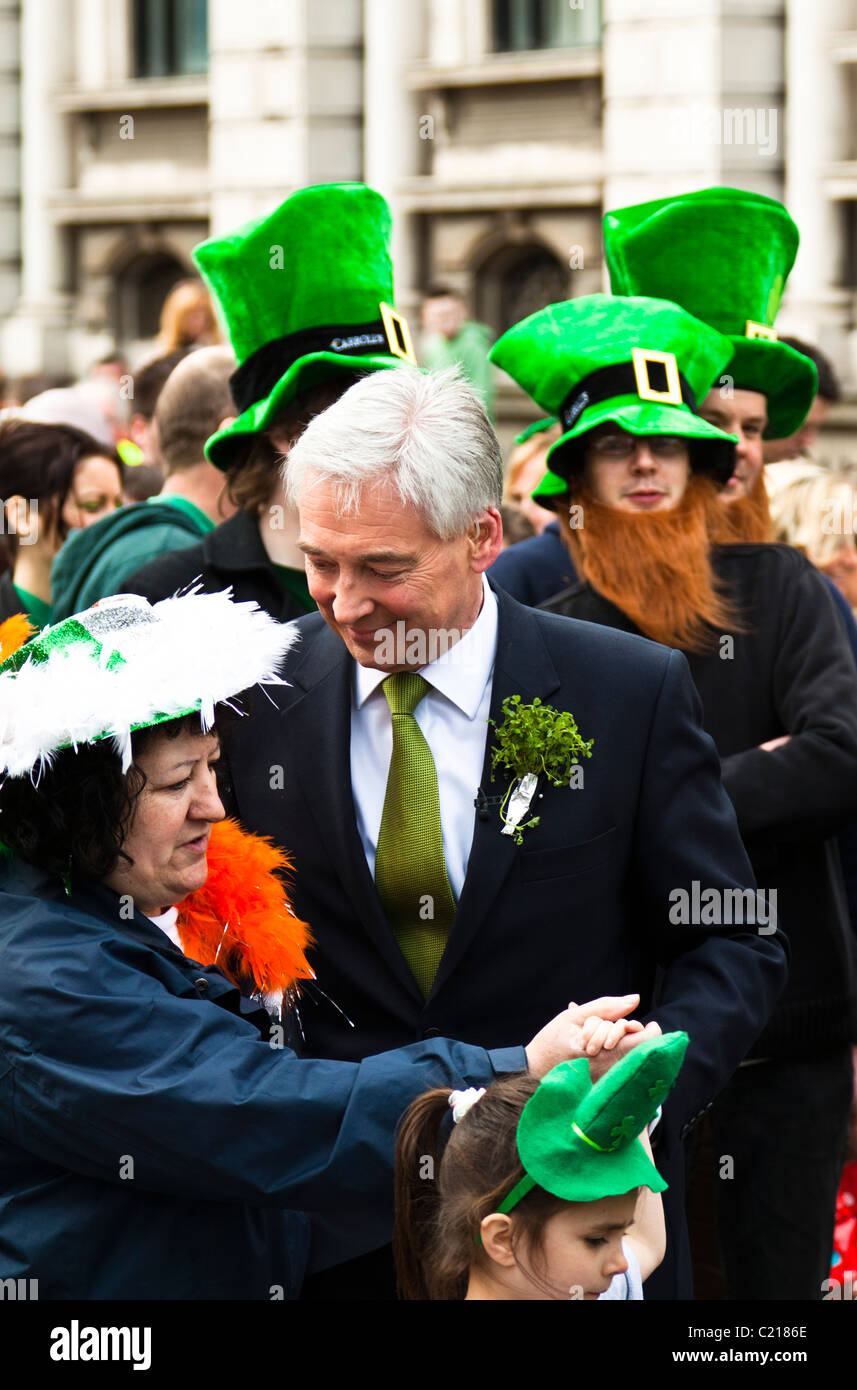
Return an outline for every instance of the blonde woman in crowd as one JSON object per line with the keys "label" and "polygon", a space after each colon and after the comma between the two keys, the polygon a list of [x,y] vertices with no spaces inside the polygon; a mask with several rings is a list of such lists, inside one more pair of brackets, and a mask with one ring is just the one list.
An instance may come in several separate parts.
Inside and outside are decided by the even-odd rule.
{"label": "blonde woman in crowd", "polygon": [[775,540],[795,546],[838,587],[853,610],[857,610],[857,544],[854,531],[857,508],[857,469],[845,468],[830,470],[804,459],[782,462],[765,470]]}
{"label": "blonde woman in crowd", "polygon": [[220,344],[222,335],[216,319],[208,292],[200,280],[186,279],[177,283],[169,292],[162,307],[159,332],[157,341],[159,354],[165,354],[183,348]]}

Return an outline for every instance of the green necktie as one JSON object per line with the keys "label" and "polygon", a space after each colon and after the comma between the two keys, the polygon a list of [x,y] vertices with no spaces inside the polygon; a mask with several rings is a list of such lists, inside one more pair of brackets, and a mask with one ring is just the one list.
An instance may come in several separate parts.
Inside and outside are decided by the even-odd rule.
{"label": "green necktie", "polygon": [[444,860],[436,769],[430,749],[413,713],[430,686],[421,675],[403,671],[387,677],[382,684],[392,715],[393,744],[375,863],[375,883],[390,926],[400,948],[425,997],[429,994],[446,942],[456,907]]}

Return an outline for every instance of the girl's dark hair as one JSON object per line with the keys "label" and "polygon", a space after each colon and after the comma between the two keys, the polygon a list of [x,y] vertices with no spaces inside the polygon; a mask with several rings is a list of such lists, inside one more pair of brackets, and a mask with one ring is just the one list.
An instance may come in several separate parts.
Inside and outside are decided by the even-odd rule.
{"label": "girl's dark hair", "polygon": [[[35,784],[28,775],[7,779],[0,786],[0,840],[19,858],[50,874],[62,876],[72,871],[98,882],[112,872],[123,854],[123,846],[138,796],[146,783],[145,775],[135,764],[123,775],[120,758],[110,738],[90,744],[60,750]],[[176,738],[184,733],[202,734],[199,713],[193,713],[132,733],[132,754],[135,759],[157,738]],[[231,711],[218,709],[218,720],[207,732],[222,735]]]}
{"label": "girl's dark hair", "polygon": [[[525,1174],[516,1147],[517,1125],[524,1107],[539,1085],[538,1078],[523,1074],[497,1080],[454,1127],[444,1149],[441,1135],[449,1114],[449,1089],[434,1089],[415,1099],[405,1114],[398,1134],[395,1169],[395,1223],[393,1245],[400,1296],[406,1300],[463,1300],[472,1264],[486,1259],[479,1240],[482,1219],[493,1212]],[[539,1256],[545,1222],[568,1203],[536,1187],[515,1206],[511,1214],[513,1247],[525,1241],[531,1255]]]}
{"label": "girl's dark hair", "polygon": [[269,505],[274,481],[282,462],[282,452],[272,441],[272,435],[286,436],[293,445],[301,436],[313,418],[335,402],[363,374],[347,372],[300,393],[279,412],[271,426],[238,451],[227,471],[227,493],[236,507],[258,518]]}
{"label": "girl's dark hair", "polygon": [[[115,462],[121,479],[123,472],[121,460],[115,450],[99,442],[83,431],[70,426],[45,424],[17,418],[11,418],[0,423],[0,506],[8,498],[18,495],[38,502],[40,510],[48,521],[59,517],[59,534],[63,540],[68,532],[61,522],[61,511],[72,485],[75,469],[81,461],[92,456],[105,457]],[[17,549],[18,538],[4,527],[5,550],[0,560],[0,569],[12,566]]]}

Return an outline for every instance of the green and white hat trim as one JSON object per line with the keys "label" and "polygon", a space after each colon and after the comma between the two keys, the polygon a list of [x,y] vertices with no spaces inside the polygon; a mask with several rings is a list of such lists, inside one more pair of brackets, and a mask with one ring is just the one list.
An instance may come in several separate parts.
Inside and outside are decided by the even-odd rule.
{"label": "green and white hat trim", "polygon": [[257,683],[286,684],[276,675],[280,662],[299,636],[295,625],[278,623],[252,602],[233,603],[229,591],[209,595],[196,590],[151,604],[138,595],[116,595],[101,600],[91,608],[42,630],[0,665],[0,776],[38,776],[57,752],[111,738],[126,772],[132,761],[132,732],[199,711],[202,732],[214,723],[215,706]]}

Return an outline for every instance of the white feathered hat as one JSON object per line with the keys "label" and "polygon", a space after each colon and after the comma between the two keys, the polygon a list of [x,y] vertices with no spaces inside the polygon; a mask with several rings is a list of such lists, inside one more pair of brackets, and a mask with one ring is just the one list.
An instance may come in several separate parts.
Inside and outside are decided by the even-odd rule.
{"label": "white feathered hat", "polygon": [[58,750],[112,737],[125,772],[131,764],[131,732],[199,711],[202,731],[212,727],[215,705],[258,683],[285,684],[276,674],[280,661],[299,636],[295,625],[278,623],[252,602],[233,602],[228,592],[209,594],[195,591],[152,604],[138,595],[118,595],[103,599],[89,609],[43,630],[0,664],[0,777],[40,773]]}

